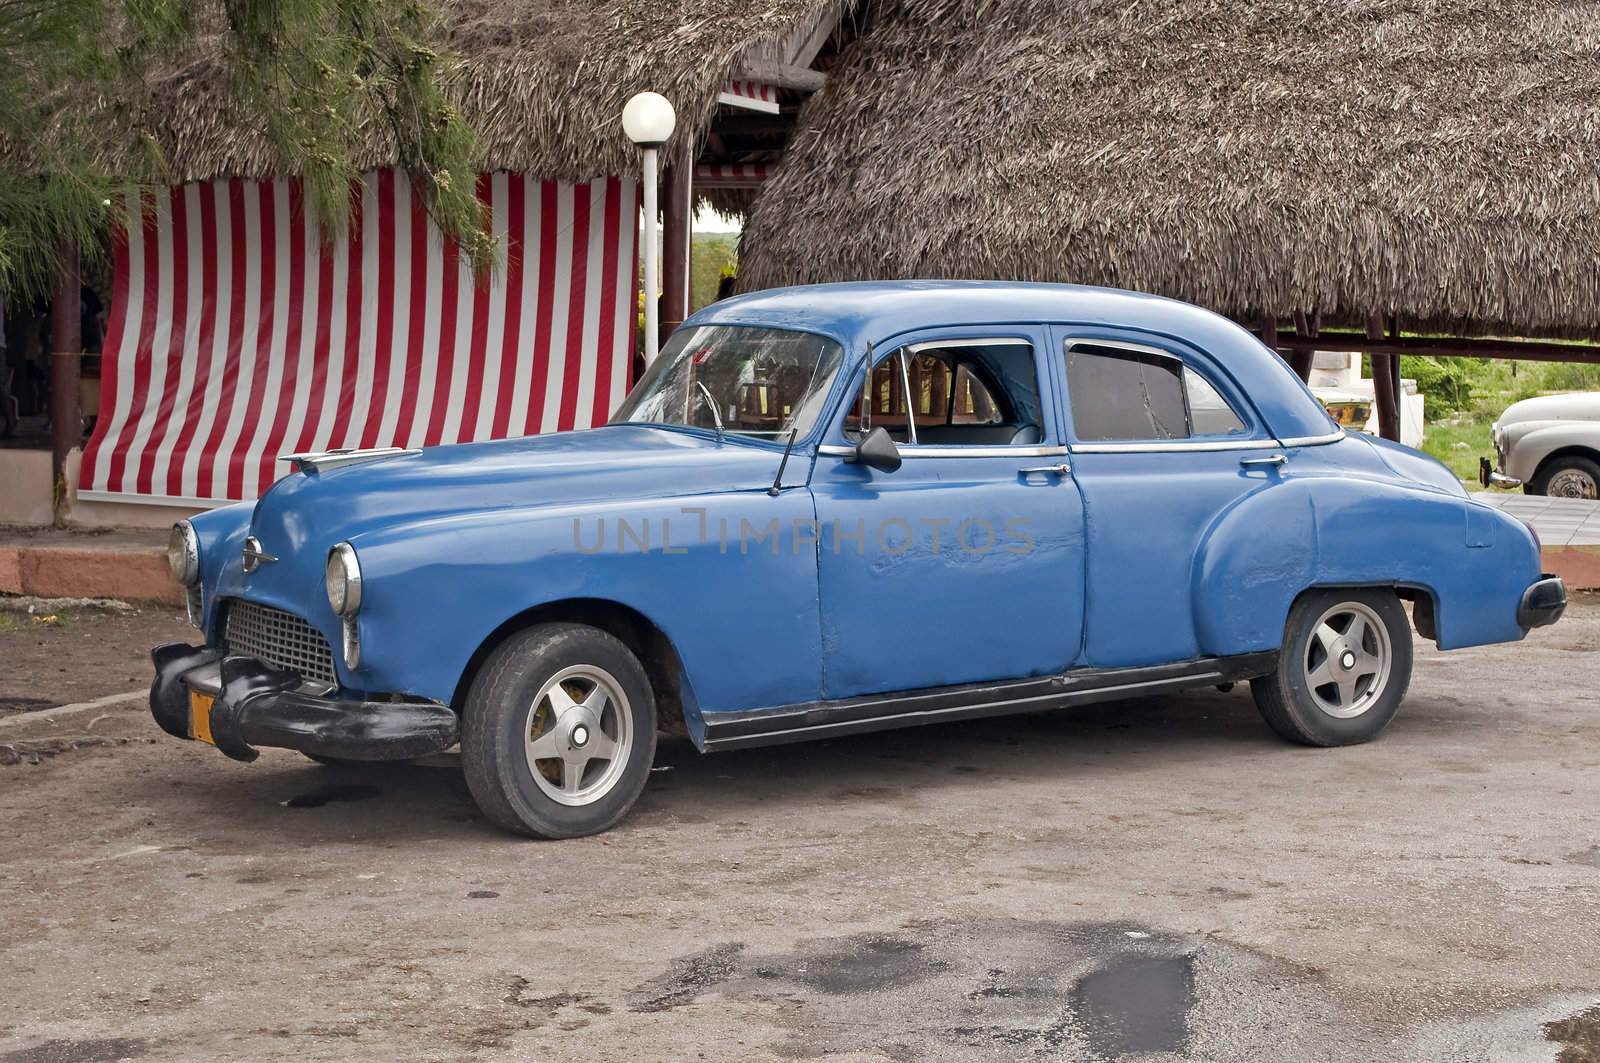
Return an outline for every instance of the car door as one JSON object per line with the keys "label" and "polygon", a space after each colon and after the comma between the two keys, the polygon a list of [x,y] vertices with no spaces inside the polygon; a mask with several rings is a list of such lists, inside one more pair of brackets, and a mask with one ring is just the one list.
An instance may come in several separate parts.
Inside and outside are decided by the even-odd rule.
{"label": "car door", "polygon": [[[881,345],[872,370],[856,369],[849,401],[821,447],[812,480],[819,527],[818,562],[825,696],[830,699],[1058,673],[1077,661],[1081,645],[1084,584],[1083,505],[1068,466],[1052,379],[1040,362],[1047,333],[1041,327],[915,332]],[[864,425],[886,427],[898,442],[903,465],[889,473],[849,461]]]}
{"label": "car door", "polygon": [[1195,557],[1208,528],[1245,494],[1277,487],[1284,452],[1222,365],[1198,350],[1174,340],[1107,329],[1052,328],[1053,345],[1067,396],[1064,406],[1072,465],[1084,502],[1088,531],[1087,615],[1083,664],[1094,667],[1119,667],[1179,661],[1207,654],[1197,635],[1193,595]]}

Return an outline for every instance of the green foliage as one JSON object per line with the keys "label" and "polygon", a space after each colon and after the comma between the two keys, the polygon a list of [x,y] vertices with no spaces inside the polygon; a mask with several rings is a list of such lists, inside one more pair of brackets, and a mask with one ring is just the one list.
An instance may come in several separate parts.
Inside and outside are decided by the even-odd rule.
{"label": "green foliage", "polygon": [[714,301],[722,277],[737,269],[739,233],[705,233],[694,235],[692,254],[691,309],[698,309]]}
{"label": "green foliage", "polygon": [[1417,381],[1418,388],[1426,397],[1426,408],[1430,416],[1438,417],[1467,408],[1472,402],[1475,384],[1486,377],[1488,370],[1486,360],[1473,358],[1440,356],[1402,356],[1401,361],[1401,376]]}
{"label": "green foliage", "polygon": [[194,59],[199,41],[220,42],[231,111],[254,121],[284,159],[293,160],[324,229],[337,232],[347,223],[356,149],[380,128],[393,144],[400,164],[424,193],[435,220],[482,266],[493,252],[475,190],[475,139],[439,86],[450,62],[427,42],[439,36],[439,14],[422,0],[0,0],[0,290],[27,297],[47,289],[60,245],[71,239],[91,261],[102,248],[114,203],[129,189],[152,195],[173,180],[146,122],[146,88],[152,76]]}
{"label": "green foliage", "polygon": [[[1444,462],[1464,481],[1476,483],[1478,457],[1491,456],[1490,427],[1513,402],[1541,394],[1600,388],[1600,366],[1570,363],[1467,359],[1477,366],[1471,379],[1472,399],[1457,410],[1447,410],[1429,394],[1423,450]],[[1414,359],[1407,357],[1402,362],[1403,375],[1412,377]]]}
{"label": "green foliage", "polygon": [[484,263],[493,248],[475,192],[475,138],[438,84],[446,61],[427,41],[438,34],[440,15],[420,0],[223,0],[229,31],[227,53],[232,94],[249,112],[262,115],[269,137],[288,157],[301,159],[307,197],[330,229],[344,225],[349,208],[351,183],[357,176],[349,151],[369,121],[380,121],[397,146],[400,165],[424,191],[435,219],[477,262]]}

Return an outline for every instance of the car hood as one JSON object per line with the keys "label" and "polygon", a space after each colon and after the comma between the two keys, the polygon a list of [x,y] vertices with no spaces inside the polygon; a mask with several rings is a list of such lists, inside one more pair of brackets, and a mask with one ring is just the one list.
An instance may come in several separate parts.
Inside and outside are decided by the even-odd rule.
{"label": "car hood", "polygon": [[439,447],[318,472],[295,472],[276,482],[254,507],[249,526],[268,552],[292,551],[311,546],[320,558],[331,545],[368,531],[457,513],[539,505],[569,505],[588,501],[645,498],[763,489],[771,484],[782,454],[778,448],[733,441],[720,444],[709,436],[642,426],[610,426],[591,430]]}
{"label": "car hood", "polygon": [[1600,420],[1600,392],[1563,394],[1533,397],[1514,403],[1504,411],[1497,423],[1502,426],[1534,421],[1571,420]]}

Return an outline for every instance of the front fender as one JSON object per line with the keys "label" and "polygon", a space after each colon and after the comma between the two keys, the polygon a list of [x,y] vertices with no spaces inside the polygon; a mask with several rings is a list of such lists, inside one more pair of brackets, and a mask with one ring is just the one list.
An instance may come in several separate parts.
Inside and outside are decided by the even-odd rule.
{"label": "front fender", "polygon": [[1203,653],[1222,655],[1278,648],[1290,606],[1302,592],[1316,586],[1392,586],[1426,591],[1436,603],[1437,643],[1443,649],[1520,639],[1524,633],[1515,620],[1521,594],[1540,574],[1538,552],[1528,531],[1517,521],[1481,503],[1431,490],[1361,478],[1295,478],[1246,498],[1222,515],[1200,544],[1194,572],[1196,627]]}
{"label": "front fender", "polygon": [[606,601],[625,606],[651,620],[673,644],[701,710],[712,712],[815,700],[820,694],[820,649],[814,548],[783,536],[754,543],[741,535],[741,522],[760,527],[815,521],[809,491],[792,489],[772,498],[764,490],[651,501],[630,500],[566,506],[511,508],[455,515],[366,532],[351,539],[362,569],[364,588],[359,620],[363,658],[355,678],[363,689],[401,692],[448,703],[478,647],[512,619],[536,606],[577,599]]}
{"label": "front fender", "polygon": [[248,535],[254,506],[253,502],[240,502],[196,514],[190,521],[199,544],[203,618],[201,622],[202,631],[211,632],[219,590],[227,581],[231,573],[236,583],[244,541]]}
{"label": "front fender", "polygon": [[1600,455],[1600,426],[1593,423],[1554,422],[1530,430],[1513,438],[1507,438],[1506,474],[1530,483],[1541,464],[1552,454],[1564,448],[1582,447]]}

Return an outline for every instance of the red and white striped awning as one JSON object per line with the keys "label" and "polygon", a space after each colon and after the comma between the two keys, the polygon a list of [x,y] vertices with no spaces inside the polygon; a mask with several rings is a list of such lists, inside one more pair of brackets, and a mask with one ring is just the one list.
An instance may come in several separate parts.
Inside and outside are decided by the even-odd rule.
{"label": "red and white striped awning", "polygon": [[771,167],[766,163],[745,163],[741,164],[698,164],[695,169],[694,186],[698,188],[736,188],[759,187],[767,180]]}
{"label": "red and white striped awning", "polygon": [[717,103],[774,114],[781,112],[776,87],[766,83],[744,80],[735,80],[724,83],[717,99]]}
{"label": "red and white striped awning", "polygon": [[101,415],[81,463],[80,498],[204,505],[256,497],[289,468],[278,455],[343,447],[423,446],[589,427],[603,423],[628,390],[636,315],[637,185],[614,177],[572,186],[501,173],[480,178],[478,194],[489,206],[502,257],[488,282],[482,284],[429,218],[403,173],[387,169],[364,177],[349,233],[327,244],[297,182],[228,180],[176,187],[143,212],[130,202],[131,224],[115,246],[115,283],[102,368]]}

